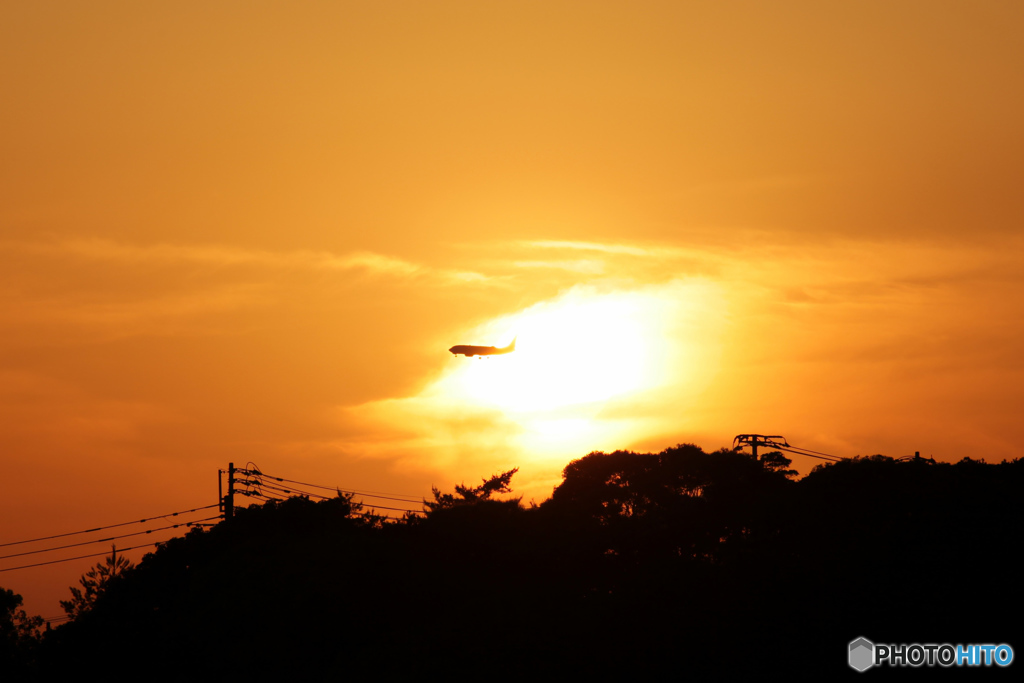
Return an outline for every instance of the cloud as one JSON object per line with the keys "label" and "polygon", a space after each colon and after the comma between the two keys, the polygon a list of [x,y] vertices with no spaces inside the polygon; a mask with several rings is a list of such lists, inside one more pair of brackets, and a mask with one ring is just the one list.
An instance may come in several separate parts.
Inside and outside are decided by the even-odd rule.
{"label": "cloud", "polygon": [[603,274],[606,270],[604,261],[580,259],[571,261],[516,261],[514,264],[516,268],[527,269],[559,269],[577,273],[595,275]]}
{"label": "cloud", "polygon": [[377,458],[393,461],[396,469],[425,472],[447,472],[453,477],[459,472],[491,466],[496,458],[511,464],[519,453],[514,443],[522,428],[495,408],[478,405],[460,398],[446,396],[435,387],[428,387],[420,395],[403,398],[379,400],[340,409],[340,418],[347,434],[345,438],[334,443],[341,451],[351,456]]}
{"label": "cloud", "polygon": [[608,257],[630,257],[647,262],[656,261],[685,260],[700,259],[704,261],[717,260],[743,247],[745,240],[727,244],[707,244],[705,240],[700,240],[700,245],[688,246],[673,246],[663,243],[650,242],[643,244],[636,244],[617,242],[608,243],[602,242],[563,240],[533,240],[515,242],[515,246],[529,250],[568,251],[582,251],[608,255]]}
{"label": "cloud", "polygon": [[718,274],[736,259],[736,246],[723,247],[683,248],[660,244],[646,244],[569,240],[521,240],[454,244],[464,255],[459,264],[474,274],[463,278],[463,282],[484,282],[490,287],[515,292],[519,302],[543,300],[581,284],[588,284],[607,290],[669,282],[684,277],[701,277]]}
{"label": "cloud", "polygon": [[182,418],[174,410],[151,402],[104,399],[71,384],[42,373],[0,366],[0,436],[4,445],[13,452],[46,452],[59,456],[68,453],[78,453],[84,450],[110,452],[120,451],[139,441],[146,430],[156,425],[179,424]]}
{"label": "cloud", "polygon": [[452,282],[486,282],[487,276],[473,271],[440,269],[388,255],[367,251],[355,251],[341,254],[322,250],[307,250],[273,251],[214,245],[179,245],[166,243],[138,245],[97,238],[63,240],[53,243],[0,243],[0,247],[8,250],[17,249],[38,253],[67,255],[93,261],[112,261],[127,265],[154,264],[170,265],[191,264],[215,267],[255,267],[277,269],[296,269],[316,271],[363,271],[374,275],[404,278],[417,277],[429,277]]}
{"label": "cloud", "polygon": [[524,247],[540,249],[555,249],[574,250],[595,251],[613,254],[623,254],[635,256],[649,256],[653,254],[652,250],[633,245],[621,244],[611,244],[596,242],[553,240],[535,240],[533,241],[524,241],[517,243]]}
{"label": "cloud", "polygon": [[[249,316],[247,324],[227,315],[284,306],[291,310],[299,301],[308,306],[323,305],[333,281],[346,286],[368,286],[360,280],[371,278],[400,287],[421,286],[444,288],[467,285],[501,285],[502,281],[466,268],[439,268],[380,253],[361,251],[339,253],[323,250],[269,251],[217,245],[133,244],[96,237],[46,242],[0,241],[0,253],[10,255],[10,267],[0,273],[0,343],[26,340],[115,339],[148,334],[197,336],[242,326],[265,325],[267,321]],[[334,272],[340,277],[323,279]]]}
{"label": "cloud", "polygon": [[62,345],[87,341],[107,341],[142,335],[204,336],[224,331],[219,319],[226,313],[265,306],[275,300],[265,285],[249,283],[218,285],[195,291],[178,292],[170,291],[140,295],[129,293],[117,297],[69,292],[48,296],[0,297],[0,330],[4,330],[7,342],[15,342],[24,338],[38,344],[45,340]]}

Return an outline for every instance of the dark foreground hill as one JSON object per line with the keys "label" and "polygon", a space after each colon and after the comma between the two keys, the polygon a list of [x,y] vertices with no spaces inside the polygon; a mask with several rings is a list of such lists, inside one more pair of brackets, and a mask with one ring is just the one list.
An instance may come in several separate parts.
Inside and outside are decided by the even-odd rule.
{"label": "dark foreground hill", "polygon": [[239,510],[233,520],[167,543],[107,586],[92,608],[47,635],[37,655],[37,672],[48,679],[111,669],[150,679],[324,677],[377,680],[398,675],[507,678],[512,676],[683,677],[806,671],[818,677],[849,674],[846,645],[860,635],[881,643],[1008,643],[1020,646],[1022,503],[1023,464],[900,462],[878,456],[823,466],[794,482],[780,453],[758,461],[734,451],[706,452],[686,444],[657,454],[595,453],[569,464],[552,498],[538,507],[493,498],[507,489],[512,472],[432,501],[426,519],[388,522],[360,514],[345,497],[316,503],[300,498]]}

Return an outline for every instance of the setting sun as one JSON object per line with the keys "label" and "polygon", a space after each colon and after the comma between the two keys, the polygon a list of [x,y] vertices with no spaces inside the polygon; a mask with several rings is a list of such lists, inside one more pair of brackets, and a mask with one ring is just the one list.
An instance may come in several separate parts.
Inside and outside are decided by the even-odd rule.
{"label": "setting sun", "polygon": [[[344,411],[350,420],[363,425],[377,425],[383,434],[399,432],[399,438],[375,438],[350,446],[387,459],[405,452],[432,452],[428,461],[515,457],[520,463],[529,462],[537,479],[545,482],[557,474],[566,460],[581,451],[614,447],[678,425],[684,408],[695,401],[718,371],[721,340],[728,323],[728,301],[721,288],[698,277],[642,287],[620,282],[619,287],[573,287],[560,295],[511,314],[492,319],[451,339],[461,344],[505,346],[516,338],[515,352],[474,358],[450,357],[438,377],[415,396],[372,402]],[[423,461],[408,461],[409,467],[424,467]]]}
{"label": "setting sun", "polygon": [[446,377],[445,386],[450,395],[470,399],[511,412],[544,411],[609,399],[649,387],[657,381],[656,366],[664,362],[665,344],[655,321],[646,317],[637,295],[590,295],[579,293],[550,304],[544,303],[486,325],[479,331],[482,335],[505,327],[517,336],[516,351],[504,357],[485,357],[461,363]]}

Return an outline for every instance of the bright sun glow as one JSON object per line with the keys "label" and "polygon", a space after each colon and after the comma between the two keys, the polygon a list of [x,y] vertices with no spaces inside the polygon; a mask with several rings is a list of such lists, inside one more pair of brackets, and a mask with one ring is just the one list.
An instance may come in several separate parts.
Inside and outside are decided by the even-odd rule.
{"label": "bright sun glow", "polygon": [[651,324],[635,295],[610,295],[591,297],[578,295],[567,297],[555,303],[535,306],[519,314],[491,323],[478,333],[490,336],[465,343],[505,345],[517,336],[516,352],[501,356],[452,359],[460,364],[449,380],[448,390],[475,402],[515,413],[545,411],[606,400],[640,390],[657,381],[657,365],[665,344]]}
{"label": "bright sun glow", "polygon": [[517,338],[516,352],[505,355],[473,358],[453,357],[448,370],[432,387],[431,395],[497,410],[535,434],[564,435],[592,432],[596,413],[610,401],[622,401],[672,383],[688,382],[705,371],[694,366],[707,361],[706,344],[715,336],[720,296],[704,283],[691,281],[635,290],[602,292],[589,287],[577,287],[557,298],[492,321],[454,341],[459,344],[504,346]]}
{"label": "bright sun glow", "polygon": [[[450,357],[443,373],[415,396],[365,404],[356,411],[361,420],[382,421],[407,433],[397,450],[430,447],[438,461],[464,454],[514,454],[516,464],[562,460],[594,450],[626,447],[638,437],[647,438],[667,428],[678,428],[688,401],[695,401],[717,369],[717,355],[728,320],[721,290],[705,281],[693,279],[628,290],[603,291],[593,287],[577,287],[557,297],[444,340],[449,345],[506,346],[516,337],[516,350],[509,354],[478,358]],[[663,424],[666,411],[672,414],[672,425]]]}

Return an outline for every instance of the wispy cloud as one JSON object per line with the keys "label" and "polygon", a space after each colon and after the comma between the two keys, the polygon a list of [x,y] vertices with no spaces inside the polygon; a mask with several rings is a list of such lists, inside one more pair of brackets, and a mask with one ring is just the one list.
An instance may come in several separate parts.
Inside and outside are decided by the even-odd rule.
{"label": "wispy cloud", "polygon": [[113,261],[127,265],[140,264],[192,264],[216,267],[244,267],[345,272],[349,271],[401,278],[426,277],[453,283],[464,282],[485,282],[489,278],[485,275],[475,271],[438,268],[389,255],[363,250],[342,253],[320,250],[269,251],[218,245],[184,245],[165,243],[138,245],[97,238],[67,240],[50,243],[0,243],[0,249],[17,249],[38,253],[61,254],[96,261]]}
{"label": "wispy cloud", "polygon": [[652,250],[638,246],[623,244],[611,244],[595,242],[557,240],[535,240],[518,242],[520,246],[532,248],[594,251],[615,254],[626,254],[636,256],[648,256],[654,254]]}
{"label": "wispy cloud", "polygon": [[494,287],[504,284],[502,277],[493,277],[466,267],[449,268],[370,251],[337,252],[307,249],[280,251],[229,246],[167,243],[141,244],[93,237],[44,241],[0,240],[0,257],[13,265],[6,272],[0,271],[0,330],[5,342],[43,337],[59,344],[63,338],[108,340],[143,335],[210,335],[242,325],[266,325],[254,312],[272,310],[288,302],[303,301],[309,306],[322,306],[331,282],[356,287],[376,287],[378,282],[400,288],[417,287],[443,291],[468,285]]}
{"label": "wispy cloud", "polygon": [[61,345],[89,340],[113,340],[143,335],[206,336],[223,332],[228,324],[221,321],[225,314],[243,310],[254,310],[274,302],[274,297],[267,287],[255,284],[226,284],[195,291],[168,291],[140,296],[106,296],[95,293],[84,295],[65,294],[40,297],[12,296],[0,297],[0,329],[9,343],[33,339],[36,344],[44,342]]}
{"label": "wispy cloud", "polygon": [[514,264],[516,268],[527,269],[557,269],[584,274],[601,274],[605,272],[605,262],[598,260],[578,259],[580,260],[562,261],[544,261],[540,260],[522,261],[516,261]]}
{"label": "wispy cloud", "polygon": [[506,243],[502,247],[506,253],[506,260],[496,265],[506,269],[559,270],[571,276],[578,276],[575,282],[611,279],[619,280],[628,279],[637,282],[664,281],[676,278],[683,274],[704,276],[718,273],[736,257],[721,248],[684,248],[655,243],[641,244],[609,242],[560,240],[535,240]]}
{"label": "wispy cloud", "polygon": [[327,270],[342,270],[363,269],[378,273],[396,275],[413,275],[425,270],[422,266],[402,259],[372,252],[360,251],[343,254],[336,254],[328,251],[298,250],[276,252],[264,250],[252,250],[234,247],[161,244],[140,246],[98,239],[64,241],[57,244],[56,248],[63,252],[87,258],[119,261],[129,263],[161,262],[166,263],[195,263],[219,266],[250,265],[281,268],[309,268]]}

